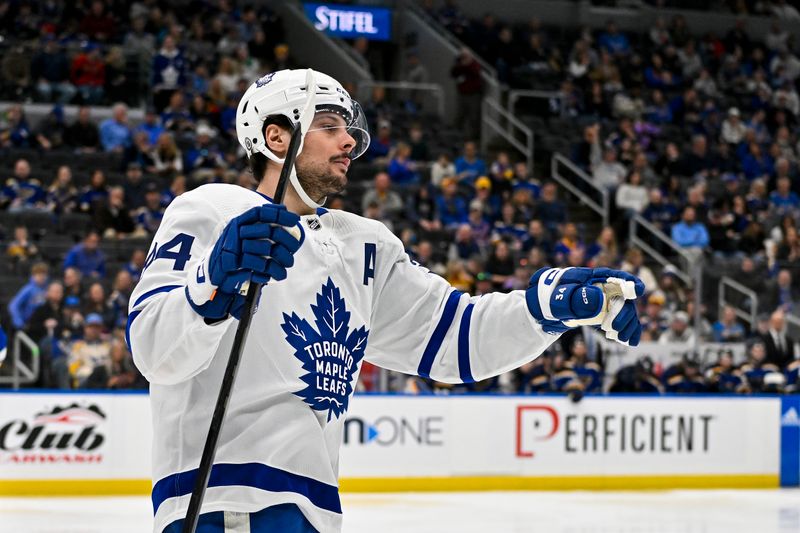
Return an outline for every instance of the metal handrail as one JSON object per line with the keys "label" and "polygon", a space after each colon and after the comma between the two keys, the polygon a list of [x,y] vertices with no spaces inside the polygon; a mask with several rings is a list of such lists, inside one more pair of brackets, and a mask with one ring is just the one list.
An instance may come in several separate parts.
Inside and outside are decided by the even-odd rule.
{"label": "metal handrail", "polygon": [[[723,308],[726,304],[730,304],[735,310],[737,316],[748,322],[752,330],[757,325],[758,301],[758,296],[756,292],[731,278],[727,276],[723,276],[719,281],[718,290],[718,314],[721,318]],[[725,295],[726,287],[737,291],[750,299],[750,307],[749,312],[734,305],[726,300]]]}
{"label": "metal handrail", "polygon": [[542,99],[563,98],[560,92],[556,91],[535,90],[517,89],[508,91],[507,100],[507,109],[510,114],[514,115],[517,101],[522,98],[537,98]]}
{"label": "metal handrail", "polygon": [[445,113],[445,101],[444,90],[441,84],[433,83],[416,83],[400,81],[362,80],[357,85],[357,90],[360,97],[364,98],[363,90],[367,88],[378,86],[390,89],[396,89],[412,91],[421,91],[432,92],[437,101],[437,111],[440,117],[443,117]]}
{"label": "metal handrail", "polygon": [[[17,331],[14,336],[11,354],[12,374],[9,376],[0,376],[0,383],[10,383],[15,390],[20,388],[20,385],[26,385],[34,383],[38,380],[40,371],[40,351],[38,346],[24,331]],[[23,344],[27,347],[31,354],[31,366],[29,366],[22,361],[21,356]]]}
{"label": "metal handrail", "polygon": [[[481,138],[481,146],[483,153],[487,151],[489,136],[487,130],[490,128],[502,137],[515,148],[524,155],[529,169],[533,169],[534,159],[534,136],[531,129],[505,110],[498,101],[488,97],[483,99],[481,114],[482,127]],[[524,137],[524,143],[519,140],[512,130],[512,126],[521,132]],[[505,122],[506,126],[493,116],[492,112],[497,114]]]}
{"label": "metal handrail", "polygon": [[639,248],[658,262],[664,267],[668,266],[673,268],[676,275],[688,286],[692,286],[694,281],[693,277],[685,270],[675,265],[654,248],[646,239],[641,238],[638,234],[638,229],[643,228],[649,232],[651,236],[657,239],[674,250],[685,262],[687,266],[692,266],[692,259],[684,250],[677,246],[672,239],[640,215],[636,214],[630,219],[629,232],[629,238],[632,245]]}
{"label": "metal handrail", "polygon": [[[604,227],[609,224],[610,210],[610,195],[608,190],[597,186],[588,174],[566,157],[559,153],[554,153],[551,159],[551,177],[563,187],[576,196],[585,204],[599,214],[602,218]],[[559,164],[568,168],[572,173],[583,181],[588,186],[599,194],[601,198],[601,202],[599,203],[573,184],[559,172]]]}

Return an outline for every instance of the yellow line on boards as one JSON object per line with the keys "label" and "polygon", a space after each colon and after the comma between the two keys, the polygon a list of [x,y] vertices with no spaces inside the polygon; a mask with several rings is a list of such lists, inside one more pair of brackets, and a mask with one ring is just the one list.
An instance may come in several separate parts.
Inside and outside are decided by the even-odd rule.
{"label": "yellow line on boards", "polygon": [[0,480],[0,496],[99,496],[140,495],[150,494],[152,485],[150,479],[104,479],[82,480],[37,480]]}
{"label": "yellow line on boards", "polygon": [[[779,475],[735,474],[724,475],[561,476],[514,477],[510,476],[389,478],[345,478],[340,480],[341,492],[459,491],[504,490],[666,490],[670,489],[777,488],[779,484]],[[31,496],[148,495],[151,490],[151,481],[146,479],[119,479],[109,480],[98,479],[94,480],[0,480],[0,496]]]}
{"label": "yellow line on boards", "polygon": [[443,491],[520,490],[640,490],[741,488],[777,488],[779,484],[779,475],[759,475],[743,474],[741,475],[675,475],[653,476],[649,475],[635,476],[548,476],[526,477],[501,476],[495,477],[389,478],[349,478],[340,480],[341,492]]}

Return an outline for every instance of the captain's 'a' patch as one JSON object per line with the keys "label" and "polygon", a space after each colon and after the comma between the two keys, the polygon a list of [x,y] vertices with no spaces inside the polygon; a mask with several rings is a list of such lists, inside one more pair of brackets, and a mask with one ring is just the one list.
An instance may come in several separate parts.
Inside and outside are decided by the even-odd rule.
{"label": "captain's 'a' patch", "polygon": [[316,328],[293,312],[291,316],[283,312],[284,321],[281,326],[289,343],[295,350],[295,355],[301,362],[306,373],[300,378],[307,386],[294,393],[315,410],[328,412],[327,421],[340,416],[347,411],[349,397],[354,387],[354,375],[363,356],[367,344],[368,332],[364,325],[351,331],[349,326],[350,316],[338,287],[329,278],[316,296],[316,305],[310,305],[315,318]]}

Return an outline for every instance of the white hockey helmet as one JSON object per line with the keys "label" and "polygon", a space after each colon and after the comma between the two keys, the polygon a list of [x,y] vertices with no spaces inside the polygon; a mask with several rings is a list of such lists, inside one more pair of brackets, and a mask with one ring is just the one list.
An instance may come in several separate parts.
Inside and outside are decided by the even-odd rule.
{"label": "white hockey helmet", "polygon": [[[278,115],[286,117],[293,125],[300,121],[307,99],[306,90],[308,75],[308,69],[287,69],[267,74],[254,82],[243,95],[239,103],[236,116],[236,129],[238,141],[249,157],[258,152],[280,165],[284,162],[267,148],[264,136],[264,123],[267,117]],[[369,146],[370,138],[364,113],[357,101],[353,100],[337,80],[323,73],[312,71],[315,88],[315,112],[334,112],[345,120],[347,132],[355,139],[355,145],[350,153],[350,158],[355,159],[364,153]]]}

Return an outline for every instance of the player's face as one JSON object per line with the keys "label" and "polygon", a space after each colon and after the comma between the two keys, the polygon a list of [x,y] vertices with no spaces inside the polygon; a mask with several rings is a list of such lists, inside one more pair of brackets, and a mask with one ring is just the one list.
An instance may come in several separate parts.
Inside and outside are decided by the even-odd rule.
{"label": "player's face", "polygon": [[318,200],[327,195],[340,192],[345,186],[347,182],[346,174],[351,162],[349,155],[355,146],[355,139],[347,132],[345,120],[335,113],[317,113],[304,139],[303,151],[298,157],[296,163],[298,177],[304,189],[313,199]]}

